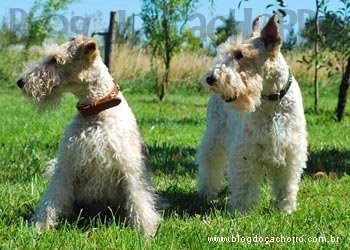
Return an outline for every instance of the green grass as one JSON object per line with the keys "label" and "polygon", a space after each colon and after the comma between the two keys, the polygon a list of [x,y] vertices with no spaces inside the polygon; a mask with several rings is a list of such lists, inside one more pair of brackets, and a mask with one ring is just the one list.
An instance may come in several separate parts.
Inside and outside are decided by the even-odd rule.
{"label": "green grass", "polygon": [[[93,222],[85,224],[61,222],[57,228],[38,235],[32,227],[27,225],[26,219],[31,215],[46,184],[45,174],[46,162],[53,157],[64,128],[75,113],[75,97],[67,95],[58,109],[40,116],[16,88],[0,87],[1,110],[0,115],[0,249],[237,249],[264,249],[268,247],[275,249],[348,249],[350,245],[350,187],[350,121],[348,117],[341,123],[336,123],[333,112],[337,101],[335,89],[323,86],[321,92],[320,114],[315,114],[312,110],[311,88],[303,85],[303,89],[309,136],[309,158],[308,167],[300,185],[299,200],[299,209],[294,215],[286,215],[272,209],[269,203],[269,187],[264,185],[260,204],[255,211],[244,215],[226,214],[227,190],[223,193],[218,203],[211,205],[204,204],[195,194],[195,183],[196,167],[194,163],[195,152],[205,128],[206,105],[209,95],[180,90],[169,95],[165,102],[159,103],[155,95],[138,91],[131,85],[124,83],[125,95],[137,118],[139,126],[150,150],[153,167],[153,180],[160,195],[168,202],[169,206],[164,212],[164,220],[154,238],[146,239],[136,231],[126,226],[116,218],[107,222],[97,219]],[[301,237],[305,238],[326,236],[329,242],[301,243],[218,243],[208,242],[208,236],[232,237],[231,235],[245,237]],[[337,178],[314,179],[310,175],[316,171],[335,172]],[[340,238],[340,242],[330,243],[331,236]]]}

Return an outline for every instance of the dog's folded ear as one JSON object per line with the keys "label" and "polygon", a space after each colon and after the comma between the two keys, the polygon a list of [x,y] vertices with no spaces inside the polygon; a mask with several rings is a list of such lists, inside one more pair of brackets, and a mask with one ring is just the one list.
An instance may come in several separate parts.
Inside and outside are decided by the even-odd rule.
{"label": "dog's folded ear", "polygon": [[95,52],[97,49],[97,45],[96,41],[92,40],[92,41],[87,42],[84,47],[85,49],[85,54],[89,54]]}
{"label": "dog's folded ear", "polygon": [[281,45],[282,39],[279,31],[278,24],[278,15],[277,13],[270,17],[270,18],[267,23],[264,27],[261,32],[261,36],[260,37],[264,44],[267,51],[270,52],[276,52],[272,54],[276,55],[276,53],[278,53]]}
{"label": "dog's folded ear", "polygon": [[90,65],[94,62],[98,54],[98,46],[96,41],[94,40],[90,40],[85,43],[83,48],[84,50],[84,54],[87,60]]}

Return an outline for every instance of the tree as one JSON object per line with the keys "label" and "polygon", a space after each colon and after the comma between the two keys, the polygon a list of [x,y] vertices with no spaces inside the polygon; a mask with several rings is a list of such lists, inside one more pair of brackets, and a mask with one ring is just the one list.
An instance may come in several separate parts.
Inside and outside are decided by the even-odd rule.
{"label": "tree", "polygon": [[[338,121],[341,121],[343,117],[347,100],[347,92],[349,87],[350,73],[350,45],[348,42],[350,38],[350,0],[339,0],[343,3],[344,7],[338,9],[336,12],[324,10],[324,15],[320,17],[319,24],[319,34],[317,37],[315,30],[315,18],[310,19],[305,23],[305,27],[301,35],[310,43],[315,43],[318,37],[321,47],[331,51],[340,67],[334,67],[330,58],[326,58],[321,53],[315,58],[328,63],[325,65],[318,64],[318,68],[327,66],[329,74],[330,75],[334,73],[333,71],[340,71],[342,78],[341,83],[339,88],[337,110],[337,117]],[[312,61],[308,61],[309,64]]]}
{"label": "tree", "polygon": [[338,55],[338,59],[345,63],[342,66],[342,80],[339,89],[337,109],[337,117],[338,121],[341,121],[344,115],[347,99],[347,93],[349,88],[350,82],[350,46],[349,42],[350,38],[350,0],[340,0],[343,4],[344,7],[339,9],[336,13],[341,17],[342,30],[339,32],[339,36],[337,40]]}
{"label": "tree", "polygon": [[[339,36],[343,29],[342,21],[340,17],[334,13],[330,12],[326,12],[324,16],[319,16],[319,23],[320,35],[326,36],[326,39],[324,41],[324,46],[328,48],[333,48],[336,46],[337,40]],[[315,16],[306,20],[304,28],[300,34],[302,38],[306,41],[304,46],[313,45],[316,39],[315,35],[316,31],[315,22]]]}
{"label": "tree", "polygon": [[313,54],[307,59],[305,55],[302,58],[301,63],[306,63],[308,70],[314,65],[314,108],[315,112],[318,112],[319,94],[319,84],[318,73],[320,68],[326,66],[321,63],[328,61],[327,55],[320,53],[321,45],[324,45],[323,41],[325,40],[325,34],[321,33],[320,20],[321,14],[326,12],[327,6],[329,0],[316,0],[316,6],[315,17],[311,19],[307,22],[309,29],[303,32],[305,37],[308,39],[313,46]]}
{"label": "tree", "polygon": [[315,70],[314,77],[314,108],[316,112],[318,111],[319,93],[318,70],[319,68],[319,56],[318,58],[319,52],[320,30],[319,25],[319,13],[323,3],[324,5],[324,0],[321,0],[321,4],[319,1],[320,0],[316,0],[316,7],[315,26],[315,39],[316,37],[314,44],[315,66],[314,69]]}
{"label": "tree", "polygon": [[175,53],[176,53],[180,50],[182,43],[182,36],[184,31],[184,27],[187,22],[189,17],[195,9],[198,0],[142,0],[141,17],[143,21],[143,27],[145,35],[147,39],[147,46],[151,49],[152,55],[161,58],[165,67],[165,73],[161,85],[161,90],[159,96],[160,100],[164,99],[168,89],[170,73],[170,67],[171,61]]}
{"label": "tree", "polygon": [[31,45],[40,45],[50,34],[54,30],[55,26],[51,21],[57,11],[65,7],[76,0],[48,0],[44,2],[41,0],[35,0],[35,1],[29,12],[27,21],[27,25],[26,30],[27,28],[28,35],[26,43],[27,50]]}
{"label": "tree", "polygon": [[239,31],[237,26],[237,22],[235,20],[234,16],[232,12],[231,11],[229,15],[227,18],[223,18],[223,25],[216,28],[215,35],[213,39],[213,43],[215,47],[216,47],[226,41],[229,37],[233,35],[237,35]]}

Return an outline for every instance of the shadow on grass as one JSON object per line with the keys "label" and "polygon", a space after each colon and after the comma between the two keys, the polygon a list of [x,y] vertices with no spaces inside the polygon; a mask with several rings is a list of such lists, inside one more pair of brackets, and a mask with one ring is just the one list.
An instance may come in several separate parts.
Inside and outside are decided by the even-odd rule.
{"label": "shadow on grass", "polygon": [[166,218],[174,216],[174,215],[182,217],[187,216],[203,215],[210,212],[212,210],[225,210],[226,202],[223,197],[227,197],[226,191],[224,191],[219,195],[220,199],[214,203],[209,203],[204,199],[202,198],[193,190],[188,191],[183,189],[180,185],[176,185],[170,187],[165,190],[160,192],[159,195],[167,202],[167,206],[164,210],[164,217]]}
{"label": "shadow on grass", "polygon": [[336,149],[326,149],[315,152],[311,152],[308,159],[307,168],[305,171],[306,174],[312,174],[321,171],[326,173],[335,172],[339,176],[346,174],[350,174],[350,151],[343,151]]}
{"label": "shadow on grass", "polygon": [[155,144],[148,146],[149,152],[151,156],[151,161],[153,169],[151,170],[155,173],[172,174],[181,175],[190,174],[194,174],[197,168],[195,164],[195,159],[196,149],[192,147],[172,146],[164,143],[162,144]]}
{"label": "shadow on grass", "polygon": [[[195,161],[196,148],[191,147],[175,146],[164,143],[162,144],[156,144],[149,146],[149,149],[154,173],[159,173],[164,175],[179,176],[187,176],[189,175],[194,178],[197,168]],[[207,201],[200,197],[199,196],[194,189],[186,187],[179,182],[172,185],[166,189],[159,192],[160,197],[162,198],[167,205],[165,209],[165,217],[177,216],[193,216],[197,214],[205,214],[209,212],[213,209],[223,210],[225,208],[226,202],[220,198],[217,203],[208,204]],[[224,190],[219,197],[227,197],[227,190]]]}

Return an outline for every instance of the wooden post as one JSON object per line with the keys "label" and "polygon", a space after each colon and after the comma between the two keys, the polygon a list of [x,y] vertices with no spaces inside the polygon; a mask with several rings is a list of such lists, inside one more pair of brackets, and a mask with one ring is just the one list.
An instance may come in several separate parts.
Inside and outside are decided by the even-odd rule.
{"label": "wooden post", "polygon": [[110,15],[110,19],[109,30],[105,38],[105,62],[106,66],[110,69],[112,68],[113,58],[113,54],[114,47],[116,40],[117,29],[118,25],[117,23],[116,12],[111,12]]}

